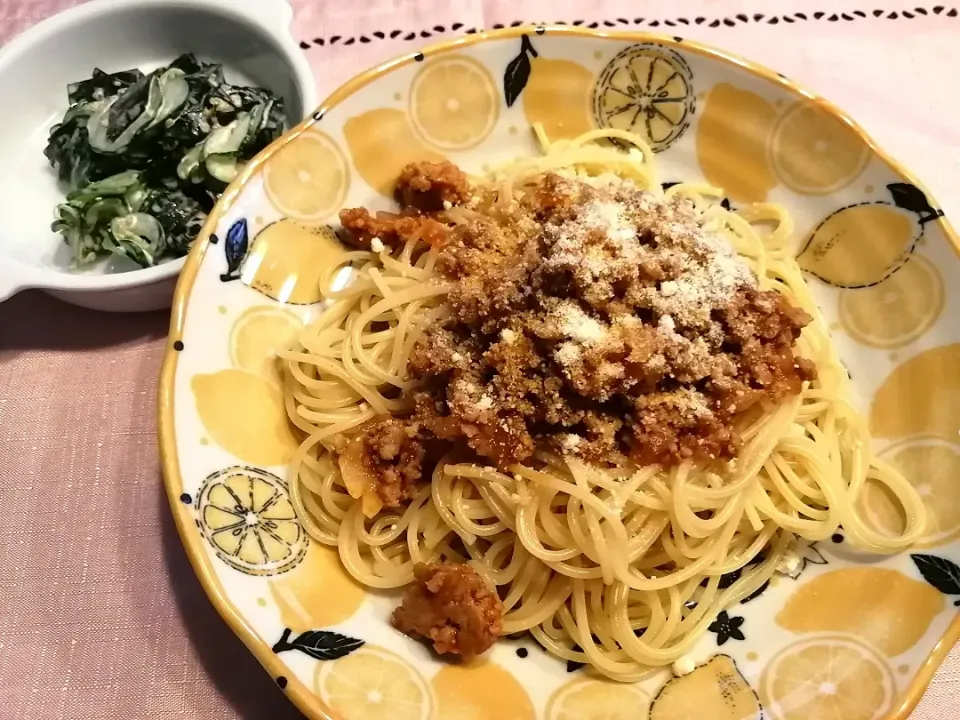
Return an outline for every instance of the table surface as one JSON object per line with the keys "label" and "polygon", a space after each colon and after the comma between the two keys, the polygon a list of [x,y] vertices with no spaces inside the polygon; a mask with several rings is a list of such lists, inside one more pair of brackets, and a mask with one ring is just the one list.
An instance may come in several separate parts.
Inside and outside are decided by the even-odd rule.
{"label": "table surface", "polygon": [[[0,305],[0,650],[0,718],[35,720],[286,718],[301,718],[214,611],[189,566],[167,507],[157,452],[155,410],[156,383],[165,344],[168,314],[109,315],[78,309],[31,290]],[[613,0],[587,3],[570,0],[294,0],[294,32],[315,69],[321,97],[360,68],[460,31],[520,21],[624,21],[637,28],[670,20],[688,36],[714,43],[777,69],[840,104],[886,148],[923,178],[949,214],[960,212],[960,74],[960,22],[956,8],[917,0],[877,0],[870,4],[838,0],[689,0],[671,10],[657,0]],[[912,720],[960,718],[960,650],[955,649],[935,678]],[[64,7],[77,0],[0,0],[0,42]]]}

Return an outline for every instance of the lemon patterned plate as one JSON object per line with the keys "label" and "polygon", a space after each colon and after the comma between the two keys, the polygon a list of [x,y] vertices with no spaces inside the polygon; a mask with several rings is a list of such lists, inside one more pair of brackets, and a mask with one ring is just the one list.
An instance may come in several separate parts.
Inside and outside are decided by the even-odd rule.
{"label": "lemon patterned plate", "polygon": [[[178,287],[160,393],[160,436],[166,484],[182,539],[212,602],[285,691],[310,718],[417,720],[463,718],[478,720],[679,720],[684,718],[797,720],[905,718],[960,631],[960,357],[960,245],[934,199],[837,109],[773,72],[683,38],[531,27],[474,35],[408,55],[359,76],[335,92],[306,122],[261,154],[226,193],[193,248]],[[732,207],[765,199],[785,204],[795,220],[794,247],[854,382],[880,455],[902,470],[924,498],[932,520],[912,551],[890,558],[861,557],[842,536],[799,548],[801,562],[716,619],[683,669],[656,671],[635,686],[610,683],[548,655],[529,639],[506,639],[471,666],[439,664],[423,646],[390,629],[387,619],[397,597],[363,590],[343,572],[336,551],[311,542],[292,513],[285,467],[298,441],[286,422],[275,355],[319,309],[318,278],[343,252],[330,226],[343,205],[391,209],[390,185],[409,161],[450,159],[472,172],[536,152],[533,123],[541,123],[550,138],[571,137],[602,125],[642,134],[657,152],[664,182],[705,180],[725,188]],[[881,488],[868,485],[859,499],[869,523],[879,530],[898,527],[897,509]]]}

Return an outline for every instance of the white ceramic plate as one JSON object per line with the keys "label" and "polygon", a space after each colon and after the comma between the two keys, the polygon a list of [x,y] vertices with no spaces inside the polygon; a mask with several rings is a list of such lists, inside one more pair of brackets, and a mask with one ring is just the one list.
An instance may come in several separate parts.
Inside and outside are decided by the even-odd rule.
{"label": "white ceramic plate", "polygon": [[[764,716],[778,720],[905,718],[960,631],[954,604],[960,597],[960,321],[960,245],[933,198],[834,107],[769,70],[682,38],[531,27],[481,34],[429,48],[367,72],[336,91],[306,123],[258,158],[226,195],[188,260],[178,289],[160,395],[160,435],[167,489],[184,544],[213,603],[294,701],[310,718],[650,718],[740,720]],[[795,248],[856,387],[882,457],[901,467],[924,498],[935,521],[914,551],[884,558],[860,557],[837,535],[830,541],[806,547],[794,577],[780,575],[756,596],[724,612],[695,648],[695,671],[672,681],[669,670],[654,673],[638,685],[617,685],[555,660],[529,640],[503,640],[477,665],[445,665],[386,623],[397,597],[365,592],[346,576],[334,551],[308,542],[289,506],[285,464],[298,440],[287,426],[270,352],[318,311],[315,277],[323,246],[297,223],[334,223],[341,206],[391,207],[386,190],[402,165],[415,159],[447,157],[470,171],[536,152],[529,124],[540,121],[553,138],[625,118],[656,147],[664,181],[704,179],[726,188],[733,205],[767,199],[785,204],[796,221]],[[640,113],[611,114],[609,94],[627,95]],[[872,523],[890,522],[883,498],[872,498],[865,509]]]}

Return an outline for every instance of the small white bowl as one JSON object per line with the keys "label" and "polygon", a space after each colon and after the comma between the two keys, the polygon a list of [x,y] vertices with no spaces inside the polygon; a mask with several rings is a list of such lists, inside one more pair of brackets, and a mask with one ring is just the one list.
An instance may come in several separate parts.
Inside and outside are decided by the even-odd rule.
{"label": "small white bowl", "polygon": [[66,87],[69,83],[87,79],[95,67],[110,72],[136,67],[148,71],[168,63],[187,51],[203,60],[221,63],[230,82],[263,86],[283,97],[289,127],[295,124],[318,103],[311,69],[289,30],[293,12],[286,0],[95,0],[41,22],[0,50],[0,93],[7,111],[0,113],[0,263],[0,301],[21,290],[38,287],[67,302],[104,311],[140,311],[169,307],[183,258],[150,268],[122,271],[121,263],[104,262],[82,273],[70,270],[70,254],[61,237],[50,229],[56,205],[64,199],[64,191],[43,153],[49,131],[67,109]]}

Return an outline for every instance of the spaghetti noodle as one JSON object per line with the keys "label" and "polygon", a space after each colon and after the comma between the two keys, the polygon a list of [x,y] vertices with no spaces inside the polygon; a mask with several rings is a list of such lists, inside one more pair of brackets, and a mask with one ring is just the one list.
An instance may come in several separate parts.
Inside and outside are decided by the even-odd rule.
{"label": "spaghetti noodle", "polygon": [[[848,378],[787,243],[794,228],[783,207],[767,204],[731,211],[721,205],[722,190],[699,184],[676,184],[663,191],[650,150],[638,137],[616,130],[598,130],[571,141],[548,144],[542,157],[519,160],[479,183],[489,203],[479,211],[504,212],[549,173],[595,184],[614,177],[644,191],[657,202],[687,198],[699,224],[731,245],[762,291],[773,290],[812,317],[797,341],[797,352],[817,370],[798,392],[738,416],[736,458],[682,458],[653,464],[619,453],[599,461],[541,443],[521,462],[493,463],[455,442],[433,467],[431,481],[413,485],[403,502],[387,503],[365,486],[365,478],[350,468],[351,439],[379,417],[410,415],[420,379],[409,371],[411,356],[430,328],[450,317],[451,280],[438,272],[438,250],[419,240],[346,252],[342,263],[322,280],[328,307],[302,333],[297,348],[278,352],[287,369],[285,395],[288,416],[305,435],[290,467],[292,497],[300,520],[313,539],[338,548],[343,565],[358,582],[373,588],[400,588],[412,582],[415,566],[442,560],[468,563],[496,590],[503,604],[502,635],[528,631],[551,653],[565,660],[586,663],[610,678],[629,682],[686,654],[721,610],[757,591],[782,565],[796,538],[820,542],[842,526],[847,538],[863,548],[886,554],[911,544],[921,533],[925,514],[919,496],[901,475],[874,457],[866,424],[849,400]],[[895,537],[876,532],[859,516],[854,502],[867,481],[883,484],[903,507],[903,531]],[[440,218],[454,226],[472,211],[447,205]],[[333,290],[348,264],[353,278],[341,289]],[[631,149],[616,149],[603,140],[612,140]]]}

